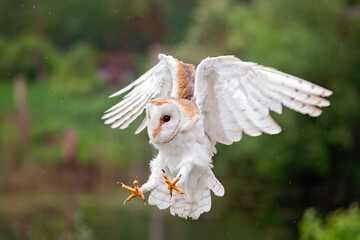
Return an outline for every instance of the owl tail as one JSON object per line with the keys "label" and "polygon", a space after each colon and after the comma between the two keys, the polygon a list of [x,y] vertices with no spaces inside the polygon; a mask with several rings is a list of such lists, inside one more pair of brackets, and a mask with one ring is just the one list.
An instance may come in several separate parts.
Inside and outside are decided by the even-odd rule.
{"label": "owl tail", "polygon": [[160,184],[156,189],[152,191],[149,197],[148,203],[151,205],[156,205],[159,209],[163,209],[170,208],[170,213],[173,215],[177,215],[181,217],[186,219],[189,217],[193,219],[197,219],[202,213],[210,211],[211,207],[211,199],[210,190],[212,190],[216,196],[224,196],[224,188],[220,182],[216,178],[210,169],[203,174],[195,173],[190,173],[187,182],[179,186],[186,194],[181,194],[178,192],[174,192],[172,197],[170,196],[167,188],[167,184]]}

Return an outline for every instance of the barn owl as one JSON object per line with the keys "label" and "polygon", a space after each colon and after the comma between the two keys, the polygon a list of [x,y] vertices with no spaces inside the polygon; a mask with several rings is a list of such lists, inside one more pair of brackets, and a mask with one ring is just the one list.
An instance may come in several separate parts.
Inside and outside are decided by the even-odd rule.
{"label": "barn owl", "polygon": [[283,106],[313,117],[319,116],[322,112],[318,107],[329,106],[329,101],[323,98],[332,95],[331,91],[304,80],[252,62],[244,62],[233,56],[222,56],[204,59],[195,70],[194,65],[184,63],[171,56],[158,54],[159,62],[153,67],[136,80],[110,97],[114,97],[128,92],[122,100],[104,113],[105,124],[111,124],[112,128],[124,129],[146,109],[146,114],[145,118],[135,133],[139,133],[146,127],[151,144],[159,151],[157,156],[150,161],[151,173],[146,183],[139,187],[137,178],[133,188],[121,183],[122,187],[132,192],[125,202],[137,196],[141,197],[145,201],[144,192],[151,192],[148,199],[149,205],[155,205],[160,209],[170,208],[170,213],[181,217],[197,219],[202,213],[210,211],[211,207],[211,191],[217,196],[224,196],[224,188],[212,171],[212,158],[216,151],[215,146],[217,142],[228,145],[241,140],[243,133],[252,136],[259,136],[263,132],[269,134],[278,134],[281,130],[280,126],[270,117],[270,110],[280,114]]}

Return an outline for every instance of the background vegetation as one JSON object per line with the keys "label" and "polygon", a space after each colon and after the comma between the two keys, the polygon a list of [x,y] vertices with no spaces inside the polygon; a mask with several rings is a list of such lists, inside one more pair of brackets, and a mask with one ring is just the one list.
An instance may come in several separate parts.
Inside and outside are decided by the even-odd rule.
{"label": "background vegetation", "polygon": [[[88,1],[84,0],[42,1],[22,1],[2,0],[0,6],[0,239],[169,239],[303,239],[360,239],[360,214],[358,209],[360,182],[360,113],[358,104],[360,100],[360,0],[307,0],[303,1],[275,0],[224,0],[172,1],[118,0]],[[186,62],[197,64],[205,57],[230,54],[304,78],[335,91],[330,98],[331,104],[319,118],[311,118],[285,109],[282,115],[272,114],[284,131],[277,136],[244,137],[242,141],[231,146],[217,145],[218,153],[214,159],[215,173],[227,189],[224,198],[214,198],[212,210],[197,221],[185,221],[153,207],[143,207],[139,200],[122,206],[126,193],[113,183],[119,180],[130,183],[135,175],[144,183],[149,173],[148,162],[156,152],[148,144],[146,133],[133,134],[140,121],[131,125],[126,131],[112,130],[100,120],[101,113],[121,99],[106,99],[109,95],[136,78],[153,65],[159,52],[170,54]]]}

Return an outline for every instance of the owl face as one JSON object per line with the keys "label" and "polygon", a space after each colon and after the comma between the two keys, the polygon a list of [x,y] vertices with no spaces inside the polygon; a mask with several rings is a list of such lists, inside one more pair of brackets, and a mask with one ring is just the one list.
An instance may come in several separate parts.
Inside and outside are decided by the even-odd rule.
{"label": "owl face", "polygon": [[177,105],[170,102],[160,104],[157,102],[155,103],[149,103],[146,110],[148,124],[147,125],[148,134],[151,141],[155,143],[165,143],[169,142],[176,136],[179,131],[181,127],[181,115]]}

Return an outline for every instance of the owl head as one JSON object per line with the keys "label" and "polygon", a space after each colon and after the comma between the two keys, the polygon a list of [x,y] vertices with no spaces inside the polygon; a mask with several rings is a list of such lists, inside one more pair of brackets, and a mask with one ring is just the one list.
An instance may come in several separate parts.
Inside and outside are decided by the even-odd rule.
{"label": "owl head", "polygon": [[151,142],[156,143],[167,143],[173,140],[177,135],[183,131],[187,131],[191,129],[199,119],[200,112],[194,103],[189,100],[184,100],[172,98],[157,98],[148,102],[146,109],[147,125],[148,134]]}

